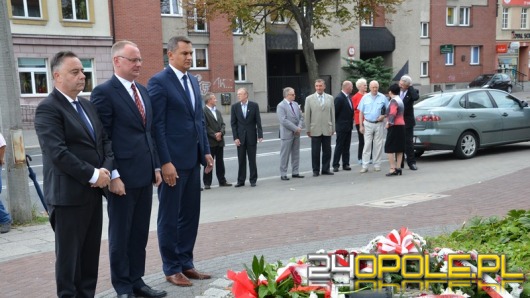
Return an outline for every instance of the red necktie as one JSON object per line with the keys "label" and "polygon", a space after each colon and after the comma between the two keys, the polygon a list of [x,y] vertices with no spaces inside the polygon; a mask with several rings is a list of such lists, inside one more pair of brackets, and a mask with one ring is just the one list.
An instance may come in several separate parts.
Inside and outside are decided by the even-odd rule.
{"label": "red necktie", "polygon": [[146,121],[146,120],[144,108],[138,94],[135,84],[134,83],[130,85],[133,91],[135,103],[141,115],[143,124],[145,127]]}

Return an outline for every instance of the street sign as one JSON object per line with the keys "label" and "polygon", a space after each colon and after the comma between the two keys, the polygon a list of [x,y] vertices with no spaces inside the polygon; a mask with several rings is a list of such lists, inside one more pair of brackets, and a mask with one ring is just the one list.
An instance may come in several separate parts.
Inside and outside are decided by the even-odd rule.
{"label": "street sign", "polygon": [[447,45],[441,45],[440,48],[440,54],[444,54],[453,53],[454,51],[454,45],[450,44],[445,44]]}

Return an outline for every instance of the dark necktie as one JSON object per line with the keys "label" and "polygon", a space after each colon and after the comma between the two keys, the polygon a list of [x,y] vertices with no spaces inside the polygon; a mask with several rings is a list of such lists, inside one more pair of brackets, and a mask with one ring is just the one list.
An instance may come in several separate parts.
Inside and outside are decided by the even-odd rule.
{"label": "dark necktie", "polygon": [[294,116],[296,116],[296,113],[293,107],[292,102],[289,103],[289,104],[293,113]]}
{"label": "dark necktie", "polygon": [[143,124],[145,127],[146,121],[145,111],[141,101],[138,94],[137,89],[134,83],[132,85],[131,83],[131,88],[133,91],[133,92],[135,103],[141,115]]}
{"label": "dark necktie", "polygon": [[76,107],[76,109],[79,115],[83,122],[90,132],[93,139],[95,142],[95,133],[81,105],[78,100],[74,100],[74,103]]}
{"label": "dark necktie", "polygon": [[184,74],[184,76],[182,78],[185,91],[191,104],[193,109],[195,108],[194,102],[191,96],[191,94],[188,85],[187,81],[188,77],[187,74]]}

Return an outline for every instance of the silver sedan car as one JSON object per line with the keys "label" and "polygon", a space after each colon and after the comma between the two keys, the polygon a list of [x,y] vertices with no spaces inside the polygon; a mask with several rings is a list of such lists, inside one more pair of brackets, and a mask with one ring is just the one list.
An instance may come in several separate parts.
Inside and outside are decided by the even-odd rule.
{"label": "silver sedan car", "polygon": [[467,89],[432,93],[424,96],[413,106],[417,124],[414,128],[414,143],[416,156],[420,156],[427,150],[452,150],[458,158],[465,159],[475,156],[478,149],[505,144],[528,141],[530,140],[530,109],[527,102],[518,99],[512,95],[500,90],[484,89]]}

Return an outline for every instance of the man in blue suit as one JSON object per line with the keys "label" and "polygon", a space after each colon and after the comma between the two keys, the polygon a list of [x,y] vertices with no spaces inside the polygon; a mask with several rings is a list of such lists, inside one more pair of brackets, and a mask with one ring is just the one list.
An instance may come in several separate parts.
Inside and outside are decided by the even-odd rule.
{"label": "man in blue suit", "polygon": [[119,41],[113,45],[111,51],[114,73],[111,79],[95,88],[92,92],[91,97],[106,131],[112,142],[112,149],[115,155],[115,168],[112,172],[108,200],[109,228],[109,250],[112,284],[119,297],[133,297],[133,295],[144,297],[164,297],[168,293],[150,288],[142,279],[145,272],[146,246],[148,239],[152,200],[153,184],[159,185],[161,181],[160,167],[152,133],[152,107],[146,88],[135,81],[140,74],[142,59],[137,45],[129,41]]}
{"label": "man in blue suit", "polygon": [[192,55],[193,51],[191,42],[187,37],[179,36],[170,38],[167,45],[167,51],[169,66],[151,78],[148,84],[148,91],[153,105],[154,127],[154,134],[162,170],[163,182],[159,190],[158,234],[159,246],[166,280],[178,286],[192,286],[190,279],[208,279],[212,277],[208,274],[200,273],[195,269],[193,261],[193,252],[199,223],[201,191],[200,178],[200,165],[204,164],[206,173],[211,172],[213,165],[213,159],[210,153],[201,101],[200,90],[197,79],[186,72],[192,67]]}

